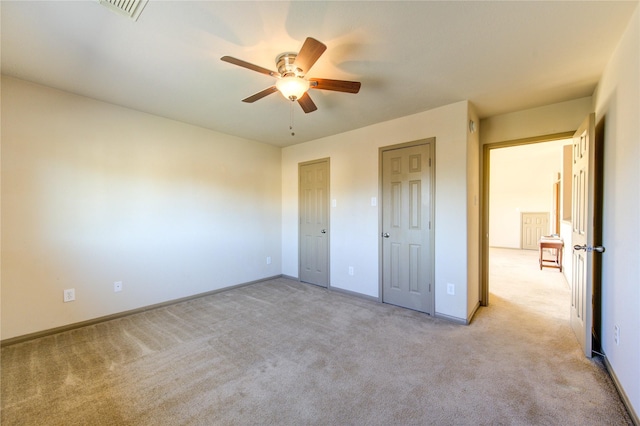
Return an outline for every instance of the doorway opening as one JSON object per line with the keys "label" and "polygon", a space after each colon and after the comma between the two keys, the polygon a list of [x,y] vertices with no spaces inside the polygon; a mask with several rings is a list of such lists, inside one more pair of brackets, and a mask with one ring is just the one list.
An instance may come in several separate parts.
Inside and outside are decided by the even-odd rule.
{"label": "doorway opening", "polygon": [[[565,167],[565,146],[571,146],[573,133],[569,132],[544,137],[525,139],[485,145],[483,149],[483,182],[482,233],[483,237],[482,248],[481,305],[489,305],[491,268],[497,268],[501,260],[492,258],[493,254],[498,253],[515,255],[520,254],[520,258],[530,257],[531,274],[540,272],[537,240],[543,235],[556,235],[561,238],[566,237],[564,251],[570,246],[571,219],[570,214],[571,206],[563,200],[564,177],[569,176],[569,189],[571,171],[567,174]],[[563,268],[563,272],[553,271],[566,279],[570,284],[570,269]],[[527,220],[537,218],[529,229],[525,228]],[[517,282],[519,277],[514,276],[512,281]]]}

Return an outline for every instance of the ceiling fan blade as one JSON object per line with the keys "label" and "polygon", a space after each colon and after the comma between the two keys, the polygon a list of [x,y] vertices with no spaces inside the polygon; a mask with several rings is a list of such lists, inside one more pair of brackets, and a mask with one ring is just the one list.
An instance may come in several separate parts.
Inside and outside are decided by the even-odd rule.
{"label": "ceiling fan blade", "polygon": [[340,80],[336,80],[316,78],[309,79],[311,88],[334,91],[350,93],[358,93],[361,86],[360,82]]}
{"label": "ceiling fan blade", "polygon": [[248,103],[252,103],[263,98],[272,93],[277,92],[277,90],[276,86],[272,86],[268,88],[261,91],[242,100],[244,102]]}
{"label": "ceiling fan blade", "polygon": [[314,111],[317,110],[317,107],[307,92],[305,92],[305,93],[299,100],[298,98],[298,102],[302,108],[305,113],[309,113]]}
{"label": "ceiling fan blade", "polygon": [[301,69],[306,74],[328,47],[314,38],[308,37],[305,41],[294,62],[294,66]]}
{"label": "ceiling fan blade", "polygon": [[271,76],[279,76],[280,74],[276,72],[247,62],[233,57],[228,56],[224,56],[220,58],[223,61],[239,66]]}

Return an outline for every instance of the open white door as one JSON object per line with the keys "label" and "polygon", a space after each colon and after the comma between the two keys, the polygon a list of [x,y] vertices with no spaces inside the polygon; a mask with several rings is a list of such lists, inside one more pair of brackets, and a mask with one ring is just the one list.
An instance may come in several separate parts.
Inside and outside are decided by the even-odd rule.
{"label": "open white door", "polygon": [[602,153],[595,136],[595,114],[591,113],[573,136],[572,189],[572,242],[573,246],[572,265],[571,304],[570,320],[572,328],[587,358],[592,358],[592,347],[594,300],[593,298],[594,282],[600,279],[600,269],[595,267],[600,262],[594,262],[594,256],[599,256],[604,251],[603,247],[595,245],[601,237],[601,222],[598,217],[601,209],[596,205],[600,202],[601,184],[602,180],[600,167],[596,166],[601,159],[595,157]]}

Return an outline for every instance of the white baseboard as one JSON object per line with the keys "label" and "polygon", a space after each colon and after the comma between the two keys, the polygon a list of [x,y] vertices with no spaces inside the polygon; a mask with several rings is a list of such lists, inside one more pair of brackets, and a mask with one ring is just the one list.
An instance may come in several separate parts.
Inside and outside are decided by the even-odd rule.
{"label": "white baseboard", "polygon": [[640,426],[640,418],[639,418],[619,381],[605,354],[603,357],[605,366],[620,396],[622,401],[625,406],[630,417],[635,426]]}

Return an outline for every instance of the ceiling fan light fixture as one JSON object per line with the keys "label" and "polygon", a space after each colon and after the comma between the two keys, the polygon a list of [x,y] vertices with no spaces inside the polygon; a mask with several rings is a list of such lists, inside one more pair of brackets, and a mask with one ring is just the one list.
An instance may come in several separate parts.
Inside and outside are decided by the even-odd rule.
{"label": "ceiling fan light fixture", "polygon": [[309,81],[305,80],[304,78],[292,76],[286,76],[279,79],[276,83],[276,87],[282,94],[286,99],[293,101],[300,99],[309,89],[310,86]]}
{"label": "ceiling fan light fixture", "polygon": [[[230,56],[224,56],[219,59],[223,61],[276,78],[275,84],[242,100],[247,103],[252,103],[278,91],[289,101],[297,102],[305,113],[316,111],[317,107],[311,98],[306,92],[311,88],[346,93],[359,93],[361,82],[315,78],[307,79],[304,77],[326,49],[326,45],[311,37],[307,37],[298,53],[282,53],[276,57],[277,72]],[[112,1],[122,1],[120,0],[108,0]]]}

